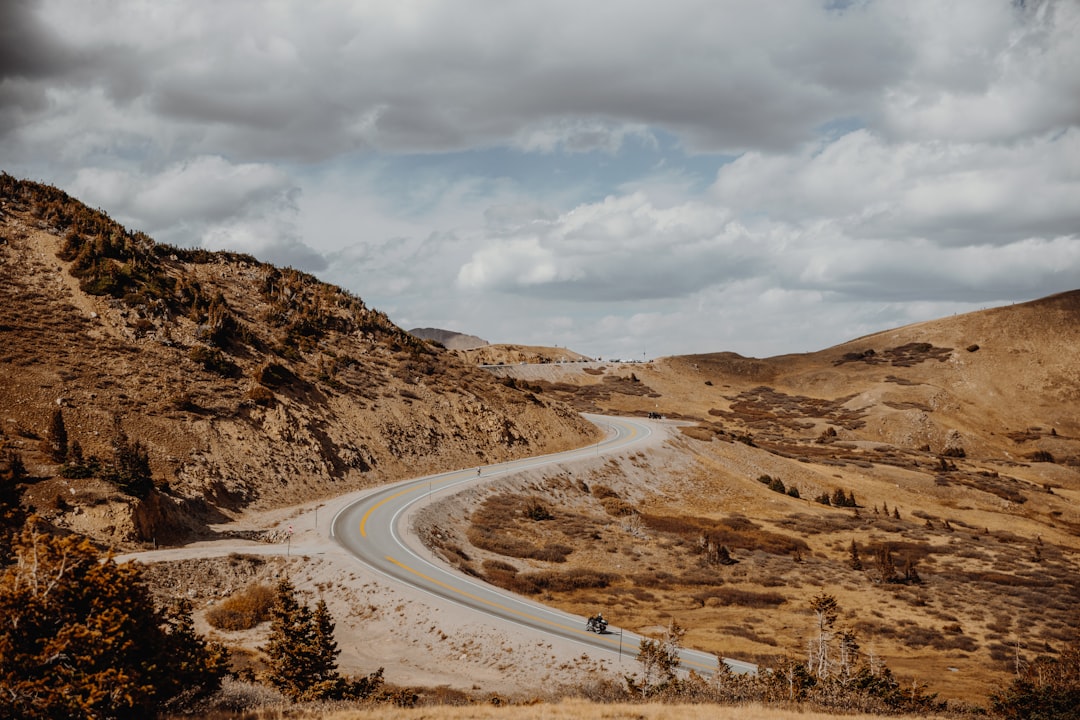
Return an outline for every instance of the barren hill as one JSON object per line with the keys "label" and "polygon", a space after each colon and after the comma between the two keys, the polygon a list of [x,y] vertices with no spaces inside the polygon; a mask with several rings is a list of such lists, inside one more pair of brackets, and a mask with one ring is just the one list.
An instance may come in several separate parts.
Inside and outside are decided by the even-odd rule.
{"label": "barren hill", "polygon": [[[583,615],[600,606],[618,625],[646,633],[674,619],[688,631],[685,640],[692,647],[769,664],[781,656],[806,657],[809,599],[819,592],[833,593],[844,610],[841,623],[866,653],[945,697],[980,702],[1039,653],[1055,653],[1080,632],[1075,600],[1080,592],[1080,300],[1080,291],[876,333],[820,352],[758,359],[723,353],[661,358],[653,362],[509,365],[489,370],[515,384],[590,411],[677,419],[682,437],[653,452],[514,490],[502,488],[474,501],[471,525],[452,539],[479,576],[525,593],[538,568],[565,581],[549,580],[544,597]],[[514,556],[514,547],[573,547],[558,563],[524,562]],[[545,503],[542,523],[510,522],[539,500]]]}
{"label": "barren hill", "polygon": [[[691,647],[764,663],[805,654],[812,621],[806,601],[824,591],[840,601],[839,625],[865,657],[948,697],[980,702],[1037,654],[1054,654],[1080,631],[1075,601],[1080,589],[1080,291],[876,333],[820,352],[759,359],[723,353],[663,358],[650,363],[589,362],[569,350],[508,345],[452,352],[406,334],[358,298],[294,270],[275,268],[247,256],[163,247],[48,187],[0,179],[0,463],[22,460],[24,499],[53,523],[109,542],[186,539],[251,511],[305,502],[419,473],[578,446],[596,438],[572,409],[667,418],[648,450],[564,469],[513,476],[429,505],[416,529],[436,554],[478,577],[583,615],[602,609],[615,625],[649,635],[676,620]],[[366,588],[345,588],[336,601],[344,612],[369,591],[364,639],[374,623],[401,648],[426,648],[398,665],[424,662],[472,682],[459,645],[417,642],[433,625],[402,622],[398,600]],[[56,460],[55,411],[65,422],[67,453]],[[543,678],[543,668],[518,668],[520,674]],[[180,569],[178,587],[194,581]]]}
{"label": "barren hill", "polygon": [[[243,255],[171,248],[132,232],[52,187],[0,176],[0,355],[0,447],[8,458],[17,454],[29,471],[24,499],[51,522],[112,543],[180,539],[249,510],[280,506],[382,483],[413,474],[569,448],[589,442],[595,430],[562,403],[506,386],[445,350],[408,335],[359,298],[298,271],[274,267]],[[50,421],[59,408],[69,448],[79,445],[79,457],[49,457]],[[140,474],[139,456],[149,461],[149,478],[129,477]],[[134,463],[121,462],[117,447],[129,450]]]}
{"label": "barren hill", "polygon": [[497,344],[458,351],[460,355],[469,363],[481,365],[528,364],[559,363],[588,361],[589,358],[566,348],[539,346],[532,346],[513,344]]}
{"label": "barren hill", "polygon": [[451,350],[468,350],[485,346],[489,344],[486,340],[475,336],[452,331],[434,328],[416,328],[409,330],[410,334],[421,339],[434,341]]}

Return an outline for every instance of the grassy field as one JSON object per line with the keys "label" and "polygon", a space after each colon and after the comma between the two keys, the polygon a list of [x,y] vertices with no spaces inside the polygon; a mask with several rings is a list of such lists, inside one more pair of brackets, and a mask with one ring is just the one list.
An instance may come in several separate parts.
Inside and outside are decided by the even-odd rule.
{"label": "grassy field", "polygon": [[[257,716],[257,720],[380,720],[705,720],[825,720],[837,717],[831,714],[765,707],[757,705],[722,706],[705,704],[687,705],[647,704],[599,704],[576,700],[552,704],[501,706],[484,705],[459,707],[449,706],[406,708],[379,706],[357,710],[338,711],[310,710],[264,711]],[[844,717],[854,720],[884,717],[875,715],[853,714]],[[902,718],[907,716],[888,716],[892,718]]]}

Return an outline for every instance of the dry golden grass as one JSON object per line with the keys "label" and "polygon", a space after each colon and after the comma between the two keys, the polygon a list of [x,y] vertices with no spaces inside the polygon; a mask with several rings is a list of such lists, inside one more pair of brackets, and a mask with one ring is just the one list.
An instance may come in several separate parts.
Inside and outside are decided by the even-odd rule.
{"label": "dry golden grass", "polygon": [[[510,368],[506,371],[580,407],[641,416],[653,412],[693,422],[671,446],[636,460],[605,465],[583,478],[594,491],[563,489],[544,523],[515,522],[507,515],[481,513],[471,519],[486,532],[532,546],[551,541],[574,549],[558,565],[562,572],[578,566],[616,574],[607,587],[546,592],[542,599],[582,615],[601,607],[620,626],[646,634],[674,619],[687,629],[687,646],[767,664],[784,655],[803,656],[811,620],[806,601],[820,591],[835,594],[843,610],[842,624],[857,631],[862,650],[886,661],[896,674],[928,683],[943,698],[982,704],[991,690],[1012,676],[1016,661],[1062,646],[1080,627],[1072,601],[1080,592],[1080,422],[1070,410],[1080,396],[1080,376],[1073,359],[1080,344],[1080,292],[889,331],[816,353],[759,360],[724,354],[666,358],[646,364],[608,364],[585,371]],[[813,501],[840,491],[856,496],[858,509],[831,507]],[[728,566],[707,562],[705,549],[724,545],[738,563]],[[779,479],[801,497],[788,497],[757,481],[765,474]],[[891,555],[897,583],[877,558]],[[854,541],[863,569],[853,569],[850,548]]]}
{"label": "dry golden grass", "polygon": [[276,599],[276,592],[274,587],[267,583],[254,583],[238,592],[233,594],[208,610],[205,616],[209,624],[216,629],[232,631],[249,629],[270,618],[270,611]]}
{"label": "dry golden grass", "polygon": [[[542,703],[531,705],[502,706],[480,705],[459,707],[445,706],[402,708],[384,706],[328,713],[289,710],[287,714],[272,714],[259,715],[259,720],[278,720],[286,717],[302,720],[707,720],[830,720],[837,715],[773,708],[756,705],[724,706],[711,705],[643,704],[598,704],[576,699],[553,704]],[[857,720],[883,717],[863,714],[850,714],[843,717]],[[888,716],[901,719],[908,716]]]}

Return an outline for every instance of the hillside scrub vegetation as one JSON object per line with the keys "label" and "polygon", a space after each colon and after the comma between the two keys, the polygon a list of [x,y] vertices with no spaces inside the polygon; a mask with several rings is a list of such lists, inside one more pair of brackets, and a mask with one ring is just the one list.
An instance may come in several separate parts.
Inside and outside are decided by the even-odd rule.
{"label": "hillside scrub vegetation", "polygon": [[[900,500],[917,501],[894,483],[870,483],[844,468],[825,464],[819,476],[808,463],[778,464],[772,452],[733,441],[695,445],[700,441],[682,440],[708,471],[682,470],[682,450],[669,447],[542,477],[526,477],[476,490],[467,502],[433,509],[429,517],[439,531],[422,535],[434,551],[469,574],[586,617],[600,607],[616,625],[645,634],[675,618],[686,630],[686,646],[772,667],[803,644],[789,630],[802,624],[806,588],[828,588],[844,607],[863,610],[845,621],[865,649],[902,676],[916,677],[942,699],[985,705],[990,692],[1011,682],[1018,658],[1028,663],[1044,649],[1066,647],[1077,631],[1072,599],[1080,589],[1080,577],[1070,535],[1042,530],[1071,520],[1063,489],[1030,500],[1067,511],[1061,515],[1039,514],[1039,524],[1010,513],[998,524],[988,523],[999,496],[987,492],[988,501],[947,488],[952,507],[931,505],[935,496],[924,493],[920,505],[902,506]],[[828,506],[770,488],[779,477],[784,484],[826,494]],[[453,513],[469,521],[464,530],[452,531],[439,517]],[[718,457],[744,470],[741,476],[713,469]],[[986,482],[1004,482],[1004,475],[973,475]],[[923,488],[940,488],[935,468]],[[960,508],[966,501],[979,508],[977,515]]]}
{"label": "hillside scrub vegetation", "polygon": [[124,549],[212,536],[211,526],[243,515],[402,479],[413,472],[442,470],[581,446],[596,437],[598,431],[559,402],[504,384],[450,352],[408,334],[354,294],[294,268],[278,268],[248,255],[162,245],[51,187],[0,173],[0,327],[3,333],[0,436],[34,472],[24,497],[45,521]]}
{"label": "hillside scrub vegetation", "polygon": [[155,608],[136,564],[118,564],[99,554],[87,540],[74,537],[62,538],[42,533],[32,521],[14,540],[11,561],[0,574],[0,717],[27,720],[38,718],[98,718],[150,716],[156,711],[183,704],[217,691],[228,661],[222,647],[208,643],[194,633],[189,608],[182,604],[169,608]]}
{"label": "hillside scrub vegetation", "polygon": [[[562,693],[615,703],[632,698],[669,703],[800,703],[801,707],[931,712],[947,699],[952,712],[977,707],[1003,717],[1065,717],[1076,707],[1076,597],[1080,596],[1080,372],[1080,291],[891,330],[813,353],[762,359],[723,353],[657,359],[646,363],[561,362],[559,351],[511,346],[456,352],[407,334],[356,296],[296,269],[272,267],[250,256],[163,246],[48,186],[1,176],[0,185],[0,367],[0,562],[7,614],[45,603],[50,610],[14,627],[66,639],[63,651],[14,632],[0,653],[8,689],[39,704],[70,702],[54,714],[133,715],[186,705],[157,657],[121,679],[136,686],[112,698],[99,692],[109,667],[126,668],[143,633],[186,650],[195,693],[209,692],[220,672],[221,652],[191,629],[189,609],[145,604],[145,573],[83,553],[230,538],[275,541],[272,513],[409,476],[583,446],[600,435],[573,410],[639,416],[663,439],[642,451],[481,488],[468,498],[433,503],[421,533],[434,553],[471,575],[584,616],[602,608],[613,623],[649,638],[650,668],[628,686],[623,677],[586,683]],[[199,620],[236,643],[230,687],[293,709],[361,697],[406,705],[437,699],[506,702],[505,687],[442,692],[392,688],[366,673],[379,659],[340,668],[328,609],[297,598],[360,599],[350,625],[376,600],[335,580],[288,600],[273,583],[245,593],[194,593]],[[454,670],[467,649],[432,623],[413,632],[395,626],[383,637],[422,649],[399,664]],[[756,677],[672,675],[665,660],[676,643],[773,669]],[[25,580],[27,547],[62,562],[65,589],[34,596]],[[54,605],[69,595],[112,607],[119,611],[92,616]],[[273,654],[266,634],[293,639],[304,659]],[[383,624],[411,625],[406,604],[386,610]],[[458,673],[464,688],[481,661],[468,656]],[[35,668],[65,691],[39,687],[25,668]],[[86,637],[107,630],[120,640],[89,646]],[[77,674],[65,660],[78,651],[88,658]],[[810,607],[823,594],[836,602]]]}

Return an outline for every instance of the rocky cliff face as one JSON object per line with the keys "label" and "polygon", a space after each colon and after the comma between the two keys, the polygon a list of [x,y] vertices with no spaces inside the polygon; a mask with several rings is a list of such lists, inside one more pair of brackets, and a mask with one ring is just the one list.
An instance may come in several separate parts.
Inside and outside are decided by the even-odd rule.
{"label": "rocky cliff face", "polygon": [[[5,452],[19,454],[28,470],[25,498],[50,520],[116,542],[186,537],[250,509],[265,509],[379,484],[418,474],[570,448],[593,440],[595,429],[562,403],[504,385],[445,350],[407,334],[355,296],[298,271],[270,266],[249,256],[165,247],[126,229],[53,188],[6,177],[0,178],[0,362],[5,380],[0,386],[0,442]],[[116,448],[118,437],[147,456],[153,489],[148,495],[127,490]],[[67,433],[67,454],[57,458],[44,451],[52,416],[59,410]],[[81,459],[69,452],[78,443]]]}

